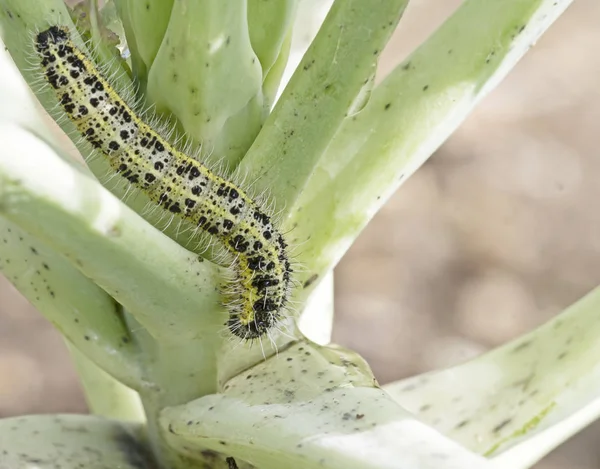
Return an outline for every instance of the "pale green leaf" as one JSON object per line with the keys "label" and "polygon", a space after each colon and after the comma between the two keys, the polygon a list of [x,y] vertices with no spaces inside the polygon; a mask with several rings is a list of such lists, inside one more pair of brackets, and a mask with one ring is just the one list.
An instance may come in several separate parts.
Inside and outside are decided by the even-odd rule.
{"label": "pale green leaf", "polygon": [[173,5],[173,0],[120,0],[118,1],[126,3],[127,20],[131,28],[127,35],[129,49],[138,53],[146,68],[150,69],[163,42],[165,33],[169,22]]}
{"label": "pale green leaf", "polygon": [[[0,271],[47,319],[53,323],[62,334],[99,366],[112,375],[134,387],[141,387],[142,375],[141,364],[138,359],[136,348],[122,318],[119,305],[101,289],[77,270],[65,259],[55,251],[5,218],[0,217]],[[0,195],[3,189],[2,179],[0,175]]]}
{"label": "pale green leaf", "polygon": [[246,2],[215,0],[206,0],[201,2],[179,1],[174,3],[162,44],[148,73],[147,100],[154,105],[157,111],[167,117],[175,115],[187,137],[195,144],[203,144],[203,160],[214,154],[213,161],[222,161],[225,165],[233,167],[246,152],[260,129],[263,121],[262,71],[260,62],[252,48],[248,27]]}
{"label": "pale green leaf", "polygon": [[[396,69],[373,91],[367,104],[360,112],[346,119],[322,155],[310,179],[293,206],[285,225],[291,230],[291,243],[300,246],[298,258],[305,271],[300,277],[301,282],[316,276],[320,278],[336,264],[368,222],[389,197],[433,152],[458,126],[476,105],[510,70],[538,38],[567,7],[572,0],[466,0],[452,17]],[[308,288],[298,294],[298,300],[305,299],[312,289]]]}
{"label": "pale green leaf", "polygon": [[471,450],[487,456],[498,456],[499,460],[511,460],[507,467],[526,468],[600,415],[599,391],[600,385],[600,368],[598,364],[600,324],[600,289],[596,289],[557,317],[533,332],[465,364],[387,385],[386,389],[394,399],[424,421]]}
{"label": "pale green leaf", "polygon": [[247,16],[251,45],[261,64],[263,75],[263,92],[264,100],[263,104],[265,115],[269,113],[280,83],[287,61],[291,43],[292,27],[299,0],[248,0],[248,12]]}
{"label": "pale green leaf", "polygon": [[238,172],[252,182],[258,192],[268,190],[272,195],[277,210],[290,209],[302,193],[322,155],[350,109],[357,95],[375,72],[376,61],[406,6],[408,0],[373,0],[369,2],[354,0],[338,0],[334,4],[317,35],[259,134],[238,168]]}
{"label": "pale green leaf", "polygon": [[156,465],[143,439],[140,425],[122,423],[91,416],[67,415],[46,415],[0,419],[0,467],[10,469],[55,469],[59,468],[64,469],[154,469]]}
{"label": "pale green leaf", "polygon": [[488,462],[452,442],[412,417],[378,388],[368,367],[356,354],[339,348],[323,347],[301,342],[233,378],[223,388],[224,394],[207,396],[182,406],[167,409],[162,413],[161,422],[169,445],[188,456],[201,459],[207,452],[217,452],[215,458],[233,457],[238,461],[252,464],[263,469],[307,469],[311,468],[344,469],[395,469],[400,467],[414,469],[489,468]]}

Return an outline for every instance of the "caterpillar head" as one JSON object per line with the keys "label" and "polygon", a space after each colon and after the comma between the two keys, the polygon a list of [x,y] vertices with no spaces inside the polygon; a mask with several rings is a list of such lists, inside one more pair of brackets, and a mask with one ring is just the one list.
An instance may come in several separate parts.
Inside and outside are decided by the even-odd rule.
{"label": "caterpillar head", "polygon": [[46,50],[50,44],[58,44],[67,41],[69,38],[68,31],[65,27],[53,26],[48,29],[39,33],[36,37],[36,45],[39,51]]}

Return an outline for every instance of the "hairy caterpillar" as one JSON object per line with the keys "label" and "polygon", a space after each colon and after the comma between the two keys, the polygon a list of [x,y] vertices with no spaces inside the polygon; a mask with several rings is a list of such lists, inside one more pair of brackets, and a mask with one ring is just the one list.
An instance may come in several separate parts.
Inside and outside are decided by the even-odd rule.
{"label": "hairy caterpillar", "polygon": [[224,289],[225,304],[230,312],[227,325],[232,333],[244,339],[256,339],[267,333],[281,318],[283,309],[288,301],[291,269],[286,250],[287,244],[264,210],[242,190],[231,182],[211,172],[206,166],[178,150],[133,111],[131,107],[120,97],[93,63],[73,42],[66,27],[54,26],[35,35],[35,47],[45,78],[52,87],[62,108],[84,138],[106,158],[115,172],[149,196],[151,200],[164,210],[192,223],[231,253],[233,278]]}

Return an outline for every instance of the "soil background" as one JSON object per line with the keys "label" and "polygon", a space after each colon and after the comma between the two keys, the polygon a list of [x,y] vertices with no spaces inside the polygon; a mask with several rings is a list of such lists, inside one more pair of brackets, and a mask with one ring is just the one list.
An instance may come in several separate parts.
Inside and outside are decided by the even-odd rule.
{"label": "soil background", "polygon": [[[505,80],[478,108],[438,152],[392,197],[343,259],[336,271],[334,340],[361,353],[369,362],[381,383],[462,362],[540,325],[600,283],[600,212],[594,208],[600,197],[600,53],[600,1],[577,0]],[[66,349],[57,332],[0,276],[0,417],[23,414],[61,412],[86,412],[85,402]],[[461,3],[456,0],[413,0],[380,64],[380,76],[395,66]],[[600,425],[596,423],[536,464],[535,469],[591,469],[600,467]]]}

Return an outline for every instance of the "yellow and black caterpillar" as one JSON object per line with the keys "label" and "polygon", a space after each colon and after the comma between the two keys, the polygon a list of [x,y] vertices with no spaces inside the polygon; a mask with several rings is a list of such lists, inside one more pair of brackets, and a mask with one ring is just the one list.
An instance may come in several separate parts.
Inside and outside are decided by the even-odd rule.
{"label": "yellow and black caterpillar", "polygon": [[282,235],[262,208],[242,190],[230,181],[211,172],[206,166],[178,150],[133,111],[131,107],[114,90],[92,62],[73,42],[66,27],[54,26],[36,35],[35,46],[45,78],[54,90],[62,108],[84,138],[107,159],[116,173],[149,196],[163,210],[192,223],[216,241],[230,253],[233,276],[224,289],[225,304],[229,312],[228,327],[232,333],[244,339],[256,339],[267,333],[281,318],[289,297],[291,268],[286,251],[287,245]]}

